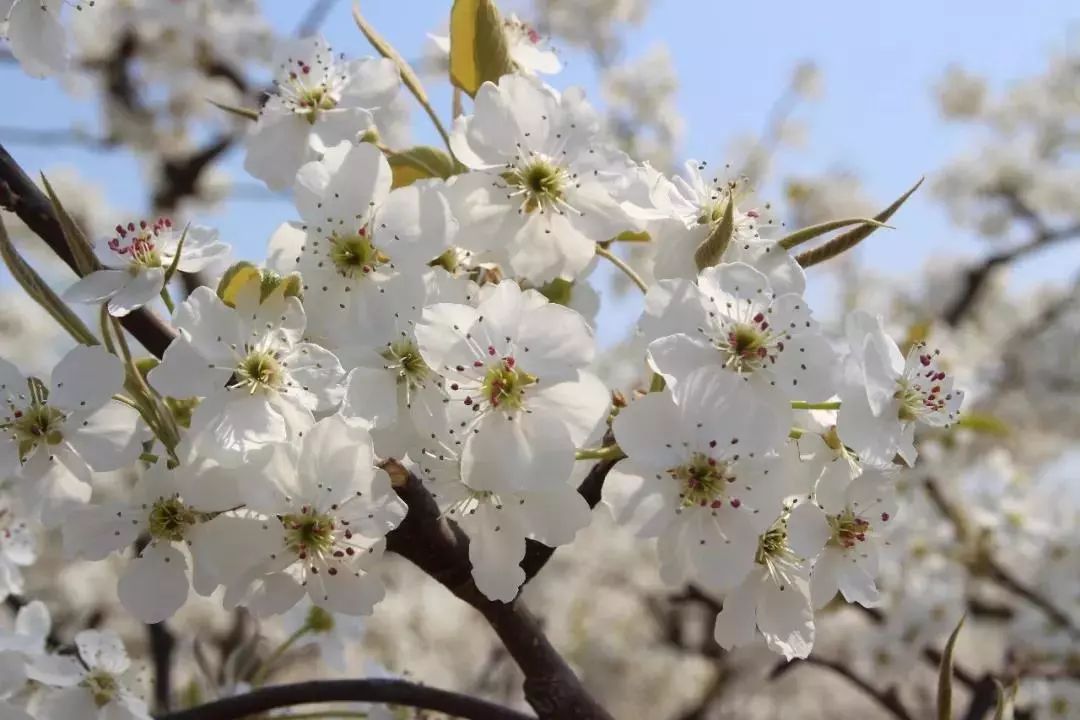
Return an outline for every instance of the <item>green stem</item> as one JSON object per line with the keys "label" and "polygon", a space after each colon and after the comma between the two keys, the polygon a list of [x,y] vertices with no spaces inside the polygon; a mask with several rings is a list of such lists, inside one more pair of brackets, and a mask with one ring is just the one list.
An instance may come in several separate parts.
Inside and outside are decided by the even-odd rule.
{"label": "green stem", "polygon": [[644,281],[627,263],[604,247],[598,244],[595,249],[596,254],[608,260],[631,279],[634,283],[643,293],[647,293],[648,287]]}
{"label": "green stem", "polygon": [[319,719],[336,720],[350,718],[358,718],[362,719],[370,717],[367,712],[359,711],[323,711],[319,712],[291,713],[279,716],[282,720],[315,720]]}
{"label": "green stem", "polygon": [[312,631],[312,629],[309,625],[305,624],[282,642],[260,665],[252,677],[251,683],[253,687],[258,687],[262,685],[269,675],[275,663],[300,639]]}
{"label": "green stem", "polygon": [[626,457],[625,453],[622,450],[616,443],[598,448],[587,448],[576,451],[575,456],[575,460],[596,460],[619,459]]}
{"label": "green stem", "polygon": [[168,290],[167,286],[163,286],[160,294],[161,298],[169,312],[170,316],[175,313],[175,305]]}
{"label": "green stem", "polygon": [[804,401],[791,401],[791,409],[806,410],[838,410],[841,406],[841,401],[834,401],[813,403]]}

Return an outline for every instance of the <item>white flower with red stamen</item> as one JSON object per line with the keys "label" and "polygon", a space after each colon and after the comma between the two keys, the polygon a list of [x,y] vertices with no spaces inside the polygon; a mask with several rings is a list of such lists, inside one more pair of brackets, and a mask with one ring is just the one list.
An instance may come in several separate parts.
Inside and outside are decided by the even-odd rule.
{"label": "white flower with red stamen", "polygon": [[682,300],[669,303],[653,323],[673,334],[655,340],[647,347],[650,366],[674,386],[699,367],[718,367],[749,382],[755,390],[754,401],[785,417],[791,417],[790,400],[822,401],[833,395],[837,361],[830,345],[814,321],[804,299],[793,292],[778,296],[773,291],[766,276],[745,263],[730,263],[702,270],[695,287],[677,287],[685,280],[669,281],[667,286],[656,291]]}
{"label": "white flower with red stamen", "polygon": [[472,489],[496,492],[537,490],[564,482],[571,472],[574,454],[600,426],[610,403],[609,392],[600,380],[583,370],[592,360],[596,348],[592,332],[581,316],[566,307],[550,303],[536,291],[522,291],[514,281],[503,281],[475,307],[441,302],[426,308],[416,329],[419,351],[427,366],[445,378],[448,402],[459,403],[472,410],[470,417],[447,430],[463,438],[462,457],[462,480]]}
{"label": "white flower with red stamen", "polygon": [[851,350],[845,368],[847,384],[841,394],[842,403],[838,414],[837,425],[841,440],[857,454],[862,462],[882,466],[889,465],[898,453],[910,466],[918,455],[914,446],[915,426],[920,423],[933,427],[947,427],[958,419],[964,393],[953,388],[953,378],[943,369],[938,350],[931,351],[920,342],[909,350],[906,359],[884,329],[881,318],[858,311],[848,317],[846,325],[847,340]]}
{"label": "white flower with red stamen", "polygon": [[206,558],[212,573],[226,588],[225,603],[229,606],[244,604],[259,616],[275,615],[293,607],[306,592],[314,604],[329,611],[354,615],[369,614],[385,592],[380,580],[370,572],[384,549],[384,537],[404,519],[407,508],[393,490],[388,474],[376,466],[372,442],[367,430],[335,415],[318,422],[300,438],[298,445],[280,445],[268,450],[269,458],[261,482],[244,484],[247,511],[223,514],[203,525],[193,544],[193,553]]}
{"label": "white flower with red stamen", "polygon": [[116,470],[134,462],[140,451],[139,417],[136,411],[112,399],[123,387],[125,373],[121,361],[99,346],[80,346],[68,353],[53,370],[51,383],[23,376],[12,364],[0,359],[0,473],[0,477],[16,477],[16,490],[24,506],[32,516],[39,516],[48,527],[59,524],[72,507],[87,502],[91,494],[90,480],[92,471]]}
{"label": "white flower with red stamen", "polygon": [[392,102],[399,88],[400,80],[396,67],[391,60],[369,58],[346,62],[342,56],[336,56],[321,37],[310,37],[295,41],[285,51],[276,80],[276,90],[262,107],[254,130],[248,139],[245,169],[275,190],[284,190],[291,185],[300,166],[328,148],[343,141],[354,141],[362,133],[375,130],[371,112]]}
{"label": "white flower with red stamen", "polygon": [[320,346],[303,341],[306,324],[304,310],[299,299],[274,293],[260,303],[258,283],[250,289],[254,296],[237,297],[237,308],[226,305],[210,288],[198,287],[177,309],[174,319],[181,335],[168,346],[161,363],[148,374],[149,382],[162,394],[176,398],[202,398],[193,414],[187,441],[198,456],[232,466],[242,463],[249,452],[272,442],[293,441],[314,422],[313,413],[332,410],[340,400],[343,371],[335,355]]}
{"label": "white flower with red stamen", "polygon": [[739,585],[753,567],[759,537],[781,513],[784,497],[797,492],[801,471],[784,451],[788,425],[753,402],[755,390],[735,375],[716,368],[703,368],[691,374],[670,393],[651,393],[631,403],[617,415],[612,426],[617,442],[628,456],[613,467],[604,486],[604,499],[620,523],[630,526],[639,537],[657,538],[663,579],[674,586],[694,579],[721,593]]}
{"label": "white flower with red stamen", "polygon": [[211,228],[192,226],[182,231],[176,229],[168,218],[160,218],[152,223],[145,221],[116,226],[116,235],[103,246],[97,246],[96,252],[105,269],[92,272],[69,287],[64,294],[65,300],[92,304],[107,303],[109,314],[120,317],[158,298],[165,285],[165,276],[180,251],[176,269],[182,272],[198,272],[229,254],[229,246],[217,240],[217,232]]}
{"label": "white flower with red stamen", "polygon": [[602,182],[601,172],[606,166],[606,148],[599,146],[598,125],[593,112],[575,93],[561,96],[538,80],[520,75],[503,75],[498,84],[486,83],[477,91],[474,115],[458,118],[450,139],[456,157],[474,172],[456,176],[446,190],[461,228],[458,244],[478,254],[478,260],[498,262],[511,274],[538,285],[557,278],[571,280],[581,274],[595,254],[595,243],[612,239],[633,224]]}
{"label": "white flower with red stamen", "polygon": [[[457,226],[439,186],[422,181],[391,191],[392,173],[385,155],[370,143],[342,143],[328,149],[320,160],[305,164],[296,176],[295,198],[305,228],[300,247],[295,246],[301,235],[279,231],[272,242],[271,253],[283,255],[279,270],[298,270],[302,274],[311,334],[329,340],[334,346],[352,336],[353,314],[371,312],[367,307],[381,291],[381,284],[401,272],[416,277],[429,269],[427,264],[445,251],[452,243]],[[286,261],[295,258],[291,267]]]}
{"label": "white flower with red stamen", "polygon": [[[552,482],[538,490],[497,492],[472,488],[461,480],[460,439],[446,443],[431,438],[422,449],[418,461],[425,487],[430,491],[444,517],[454,520],[470,538],[469,554],[473,578],[479,590],[490,600],[512,602],[526,578],[520,564],[526,554],[526,538],[535,539],[550,547],[568,544],[591,521],[591,510],[585,499],[567,482]],[[568,474],[561,471],[561,465],[573,463],[572,456],[563,458],[545,457],[545,464],[553,479]],[[460,412],[464,406],[449,405],[451,409]]]}
{"label": "white flower with red stamen", "polygon": [[879,471],[868,468],[862,475],[851,481],[840,500],[819,494],[814,502],[802,502],[792,510],[788,523],[791,544],[796,551],[808,558],[816,557],[811,577],[811,597],[815,608],[822,608],[840,591],[847,601],[870,607],[878,604],[879,594],[876,584],[881,546],[884,541],[884,534],[898,509],[892,480]]}
{"label": "white flower with red stamen", "polygon": [[786,659],[805,658],[814,646],[815,630],[809,580],[810,566],[805,557],[797,555],[790,544],[786,520],[780,519],[759,537],[753,567],[744,581],[724,597],[723,607],[714,624],[714,638],[721,647],[727,649],[754,644],[760,632],[770,650],[782,654]]}

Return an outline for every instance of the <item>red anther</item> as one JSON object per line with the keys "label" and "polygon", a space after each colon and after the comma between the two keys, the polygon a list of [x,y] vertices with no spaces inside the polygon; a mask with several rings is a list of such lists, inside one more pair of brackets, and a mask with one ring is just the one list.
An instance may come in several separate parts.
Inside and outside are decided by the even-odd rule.
{"label": "red anther", "polygon": [[777,348],[779,352],[783,352],[785,347],[783,342],[782,341],[777,343]]}
{"label": "red anther", "polygon": [[764,319],[764,314],[759,312],[753,318],[753,322],[758,323],[762,322]]}
{"label": "red anther", "polygon": [[347,529],[344,533],[344,537],[347,539],[351,539],[353,535],[352,531]]}
{"label": "red anther", "polygon": [[473,366],[477,368],[483,367],[484,363],[479,360],[477,360],[473,362]]}
{"label": "red anther", "polygon": [[366,236],[366,226],[362,226],[358,231],[358,235],[362,237]]}
{"label": "red anther", "polygon": [[130,231],[135,231],[135,225],[133,222],[129,222],[126,228]]}
{"label": "red anther", "polygon": [[496,354],[496,349],[492,346],[489,345],[487,349],[488,355],[491,356],[495,356]]}
{"label": "red anther", "polygon": [[455,370],[459,372],[463,372],[465,370],[464,366],[460,365],[455,366]]}
{"label": "red anther", "polygon": [[352,556],[355,554],[355,550],[351,547],[347,547],[345,551],[348,556]]}
{"label": "red anther", "polygon": [[857,540],[861,541],[865,541],[866,537],[864,533],[860,532],[855,535]]}
{"label": "red anther", "polygon": [[739,508],[741,505],[741,501],[737,498],[733,498],[730,502],[731,506],[734,508]]}
{"label": "red anther", "polygon": [[513,356],[507,356],[504,360],[505,365],[508,369],[512,369],[515,365],[516,362]]}
{"label": "red anther", "polygon": [[881,513],[881,519],[883,522],[887,522],[890,518],[890,514],[886,512],[882,512],[884,513]]}
{"label": "red anther", "polygon": [[541,38],[540,34],[535,30],[531,28],[527,28],[527,33],[528,39],[534,44],[540,42]]}
{"label": "red anther", "polygon": [[709,441],[708,446],[711,448],[715,448],[717,444],[717,440],[713,440]]}
{"label": "red anther", "polygon": [[333,567],[329,567],[328,569],[328,573],[332,576],[336,575],[339,571],[337,569]]}
{"label": "red anther", "polygon": [[931,356],[927,354],[922,354],[919,359],[923,366],[929,366],[932,360]]}
{"label": "red anther", "polygon": [[457,383],[452,383],[450,386],[451,389],[456,391],[457,390],[459,389],[459,384]]}
{"label": "red anther", "polygon": [[467,406],[472,406],[473,402],[472,398],[467,396],[464,400],[464,404]]}
{"label": "red anther", "polygon": [[718,509],[718,508],[722,507],[723,503],[721,500],[715,500],[710,503],[710,507],[714,509]]}

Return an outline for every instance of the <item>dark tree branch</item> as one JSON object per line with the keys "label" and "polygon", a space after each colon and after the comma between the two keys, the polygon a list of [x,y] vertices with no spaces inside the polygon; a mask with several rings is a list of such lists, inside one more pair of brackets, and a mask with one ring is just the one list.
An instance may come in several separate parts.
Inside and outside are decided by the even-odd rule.
{"label": "dark tree branch", "polygon": [[903,704],[894,688],[881,692],[865,679],[855,673],[843,663],[825,659],[812,655],[804,659],[797,659],[780,665],[773,670],[769,677],[775,679],[801,665],[814,665],[829,669],[848,680],[852,684],[861,690],[881,707],[898,720],[914,720],[914,718]]}
{"label": "dark tree branch", "polygon": [[456,596],[478,610],[492,627],[525,676],[524,689],[526,699],[542,720],[612,720],[611,716],[590,696],[574,673],[544,635],[536,618],[518,601],[509,604],[490,600],[479,591],[472,579],[468,550],[469,540],[460,528],[441,517],[434,499],[415,476],[406,473],[395,489],[409,507],[407,517],[387,538],[387,548],[406,558],[442,584]]}
{"label": "dark tree branch", "polygon": [[435,711],[470,720],[531,720],[527,715],[483,700],[402,680],[388,679],[314,681],[266,687],[245,694],[225,698],[189,709],[157,716],[159,720],[239,720],[275,709],[305,704],[339,702],[361,702],[404,706]]}
{"label": "dark tree branch", "polygon": [[161,212],[171,212],[177,207],[182,199],[196,194],[198,183],[204,171],[226,151],[230,148],[235,141],[236,137],[230,134],[220,136],[208,142],[206,146],[191,154],[178,157],[164,159],[159,170],[159,177],[153,200],[154,208]]}
{"label": "dark tree branch", "polygon": [[154,671],[154,697],[156,710],[165,711],[170,710],[171,702],[171,671],[173,663],[173,654],[176,642],[166,623],[161,622],[147,625],[150,652]]}
{"label": "dark tree branch", "polygon": [[[0,145],[0,206],[14,213],[64,261],[73,271],[77,272],[76,262],[70,251],[62,229],[49,200],[30,179],[2,145]],[[165,349],[175,336],[175,331],[149,310],[142,308],[121,319],[123,326],[150,352],[160,358]]]}
{"label": "dark tree branch", "polygon": [[330,12],[338,0],[314,0],[299,23],[294,34],[297,38],[302,38],[316,33],[325,21]]}
{"label": "dark tree branch", "polygon": [[[578,491],[588,503],[591,509],[601,501],[603,484],[609,471],[618,460],[614,459],[609,459],[597,462],[579,486]],[[554,554],[555,549],[537,541],[530,539],[526,541],[526,552],[521,564],[526,576],[522,587],[540,572]]]}

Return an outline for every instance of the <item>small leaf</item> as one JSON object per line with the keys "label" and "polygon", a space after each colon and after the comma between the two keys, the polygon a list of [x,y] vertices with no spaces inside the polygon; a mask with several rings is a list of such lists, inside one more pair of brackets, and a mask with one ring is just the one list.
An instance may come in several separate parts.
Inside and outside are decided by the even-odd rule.
{"label": "small leaf", "polygon": [[[864,224],[836,237],[817,248],[802,253],[795,258],[803,268],[817,264],[835,257],[857,245],[876,230],[881,225],[868,225]],[[873,217],[879,223],[885,223],[896,211],[923,183],[924,178],[920,178],[911,188],[885,209]]]}
{"label": "small leaf", "polygon": [[498,82],[500,76],[514,72],[514,65],[510,57],[502,19],[492,0],[455,0],[451,11],[450,34],[450,75],[452,84],[472,97],[485,81]]}
{"label": "small leaf", "polygon": [[49,313],[77,342],[87,345],[98,345],[99,341],[81,320],[56,294],[19,254],[11,242],[1,220],[0,223],[0,255],[14,278],[27,294]]}
{"label": "small leaf", "polygon": [[254,109],[230,105],[225,103],[220,102],[207,97],[207,101],[220,109],[243,118],[256,122],[259,118],[259,112]]}
{"label": "small leaf", "polygon": [[217,287],[217,295],[228,306],[235,307],[235,300],[243,288],[251,283],[262,283],[262,274],[258,267],[249,262],[241,261],[228,268],[223,275]]}
{"label": "small leaf", "polygon": [[973,412],[962,414],[955,424],[955,427],[967,429],[977,433],[1001,437],[1010,435],[1010,429],[1007,423],[998,417],[988,414]]}
{"label": "small leaf", "polygon": [[830,232],[852,225],[861,225],[866,224],[878,227],[891,227],[873,219],[859,218],[849,218],[840,220],[835,220],[803,228],[792,233],[779,240],[779,244],[786,249],[790,249],[810,240]]}
{"label": "small leaf", "polygon": [[427,146],[418,146],[402,151],[388,154],[388,161],[393,173],[392,187],[396,188],[409,185],[417,180],[428,178],[448,178],[462,171],[461,167],[446,153],[438,149]]}
{"label": "small leaf", "polygon": [[392,61],[396,65],[402,81],[420,102],[425,104],[429,102],[424,89],[416,73],[400,54],[371,26],[361,14],[359,2],[355,2],[353,6],[353,18],[362,33],[381,56]]}
{"label": "small leaf", "polygon": [[699,271],[719,264],[731,240],[734,230],[734,198],[728,197],[722,216],[711,233],[694,252],[694,260]]}
{"label": "small leaf", "polygon": [[993,720],[1005,720],[1013,717],[1012,712],[1016,694],[1018,689],[1015,681],[1007,691],[1003,684],[995,678],[993,680],[995,686],[996,696],[996,706]]}
{"label": "small leaf", "polygon": [[614,241],[619,242],[639,243],[651,241],[651,237],[648,232],[642,231],[631,231],[627,230],[622,232],[614,238]]}
{"label": "small leaf", "polygon": [[43,173],[41,176],[44,187],[56,214],[64,236],[75,262],[75,266],[80,276],[85,276],[101,266],[95,257],[90,243],[81,229],[63,206],[58,196]]}
{"label": "small leaf", "polygon": [[957,639],[966,619],[966,614],[960,620],[946,643],[942,656],[939,672],[937,698],[938,720],[952,720],[953,656]]}

